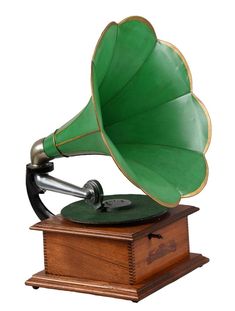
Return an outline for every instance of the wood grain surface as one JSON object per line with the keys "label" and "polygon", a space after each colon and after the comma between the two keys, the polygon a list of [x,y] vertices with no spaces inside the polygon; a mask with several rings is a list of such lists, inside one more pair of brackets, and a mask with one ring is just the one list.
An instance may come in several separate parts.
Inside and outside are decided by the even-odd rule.
{"label": "wood grain surface", "polygon": [[35,275],[26,282],[27,285],[85,292],[137,301],[205,263],[209,260],[201,255],[189,253],[188,221],[187,216],[200,209],[190,206],[181,205],[171,210],[162,218],[148,223],[129,226],[112,226],[114,227],[83,225],[64,220],[61,216],[54,216],[34,225],[30,229],[43,231],[44,258],[45,270]]}

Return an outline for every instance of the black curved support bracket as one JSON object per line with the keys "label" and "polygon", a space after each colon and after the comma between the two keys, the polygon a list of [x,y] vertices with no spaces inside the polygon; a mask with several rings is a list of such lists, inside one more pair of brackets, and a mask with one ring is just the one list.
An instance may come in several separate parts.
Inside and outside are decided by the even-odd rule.
{"label": "black curved support bracket", "polygon": [[40,220],[44,220],[55,215],[49,211],[40,199],[39,194],[45,193],[40,189],[38,188],[35,182],[34,176],[38,173],[42,173],[40,174],[47,173],[53,171],[54,167],[53,163],[52,162],[48,162],[45,166],[36,168],[29,164],[26,167],[26,186],[29,199],[33,209],[36,214]]}

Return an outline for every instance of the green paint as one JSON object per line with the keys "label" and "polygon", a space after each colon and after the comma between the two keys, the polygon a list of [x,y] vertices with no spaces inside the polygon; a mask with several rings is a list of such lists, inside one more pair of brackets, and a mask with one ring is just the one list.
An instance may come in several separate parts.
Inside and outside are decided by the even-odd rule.
{"label": "green paint", "polygon": [[150,26],[142,20],[136,19],[127,20],[120,24],[111,24],[106,29],[96,49],[92,62],[92,69],[91,76],[93,88],[93,97],[82,112],[62,127],[55,135],[56,149],[51,135],[44,140],[45,153],[50,157],[61,157],[59,151],[67,155],[92,154],[96,153],[112,155],[116,163],[125,175],[130,180],[156,201],[170,207],[176,205],[182,196],[199,191],[206,179],[207,169],[204,151],[209,139],[209,120],[200,104],[191,92],[190,87],[190,81],[185,63],[176,51],[171,47],[157,40],[156,35]]}

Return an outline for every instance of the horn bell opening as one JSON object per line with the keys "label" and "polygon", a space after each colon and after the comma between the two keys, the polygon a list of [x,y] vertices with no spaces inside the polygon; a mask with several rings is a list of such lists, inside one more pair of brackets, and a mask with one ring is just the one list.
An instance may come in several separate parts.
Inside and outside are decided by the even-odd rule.
{"label": "horn bell opening", "polygon": [[105,144],[118,167],[127,178],[154,200],[163,205],[170,207],[176,206],[182,197],[193,195],[201,191],[206,183],[208,175],[208,168],[204,154],[209,145],[210,137],[210,121],[207,111],[192,91],[191,75],[187,64],[181,53],[172,45],[158,40],[152,26],[145,20],[134,16],[118,24],[112,23],[107,26],[98,43],[93,57],[91,77],[93,102],[100,131]]}

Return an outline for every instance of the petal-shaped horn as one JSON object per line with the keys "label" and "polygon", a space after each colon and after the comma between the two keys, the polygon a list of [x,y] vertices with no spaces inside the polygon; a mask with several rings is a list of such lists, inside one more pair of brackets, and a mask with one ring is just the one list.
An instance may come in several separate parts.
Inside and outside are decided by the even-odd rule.
{"label": "petal-shaped horn", "polygon": [[54,133],[44,139],[44,151],[47,157],[51,158],[83,154],[102,154],[111,155],[118,167],[127,178],[154,200],[168,207],[173,207],[177,205],[181,197],[194,195],[202,190],[206,183],[208,175],[207,163],[204,155],[209,145],[211,133],[210,120],[206,109],[199,99],[192,93],[191,76],[187,63],[181,53],[171,44],[158,40],[151,24],[142,17],[131,17],[118,24],[110,23],[103,32],[96,47],[92,62],[91,78],[92,90],[92,97],[83,111]]}

